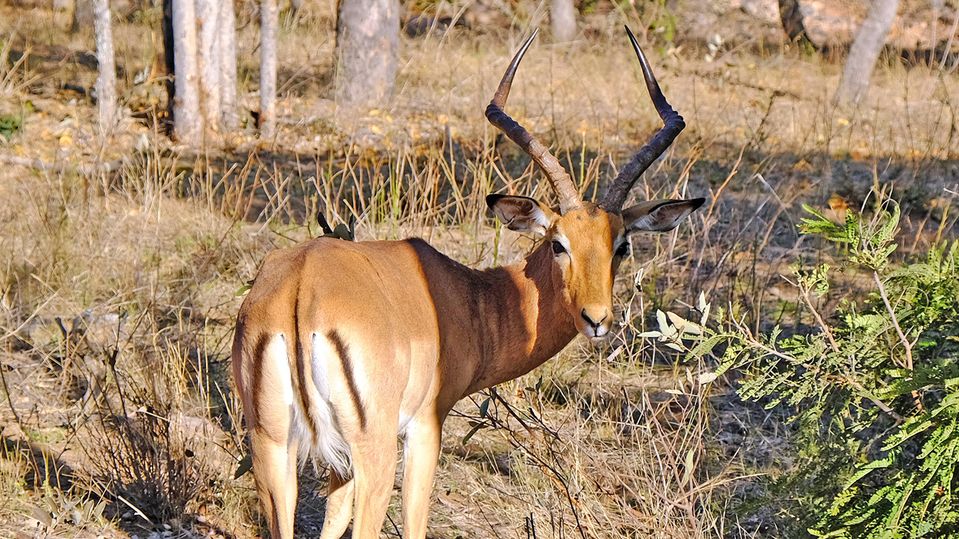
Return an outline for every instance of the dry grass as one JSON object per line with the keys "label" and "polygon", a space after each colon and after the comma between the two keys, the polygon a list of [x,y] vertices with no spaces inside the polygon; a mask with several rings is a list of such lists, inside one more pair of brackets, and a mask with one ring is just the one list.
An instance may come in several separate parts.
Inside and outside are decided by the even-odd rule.
{"label": "dry grass", "polygon": [[[106,536],[252,536],[261,532],[250,475],[233,478],[244,448],[239,409],[229,378],[229,345],[241,291],[268,250],[310,237],[318,210],[336,222],[356,221],[359,239],[422,236],[454,258],[478,267],[514,260],[529,248],[530,241],[496,227],[485,210],[484,194],[499,190],[549,197],[539,175],[483,122],[480,113],[521,31],[453,32],[405,42],[397,95],[391,103],[360,118],[337,118],[335,104],[318,97],[329,95],[330,16],[319,9],[286,26],[283,36],[282,127],[276,140],[263,145],[247,129],[229,139],[224,149],[195,155],[173,145],[147,120],[127,119],[107,145],[93,135],[94,110],[87,100],[60,88],[66,81],[90,87],[93,73],[69,62],[8,63],[0,67],[0,113],[25,111],[23,129],[0,147],[0,156],[43,160],[57,165],[46,172],[18,166],[0,170],[0,325],[3,389],[0,407],[0,535]],[[687,193],[710,197],[710,206],[674,234],[637,239],[615,293],[625,322],[608,345],[597,350],[579,341],[534,373],[462,402],[447,425],[431,520],[433,537],[694,537],[775,535],[780,515],[735,510],[741,500],[763,490],[757,474],[775,474],[789,465],[789,448],[777,418],[738,403],[725,383],[702,386],[696,376],[710,366],[690,364],[638,336],[659,308],[687,312],[701,289],[757,329],[776,321],[800,331],[809,314],[777,285],[795,259],[829,256],[795,236],[800,202],[822,205],[835,192],[857,207],[873,183],[894,185],[907,213],[910,253],[940,235],[955,235],[959,85],[923,68],[882,66],[868,102],[857,110],[835,110],[829,100],[840,67],[777,46],[757,52],[754,46],[733,47],[706,63],[690,44],[687,51],[653,46],[654,63],[668,95],[690,124],[676,148],[652,168],[635,191],[638,199]],[[556,147],[588,196],[595,194],[622,159],[657,123],[618,28],[624,15],[615,12],[590,18],[591,39],[566,46],[536,45],[517,80],[510,111]],[[34,17],[0,6],[0,33],[8,47],[90,49],[90,37],[49,31],[50,12],[38,10]],[[136,111],[156,108],[156,85],[132,83],[132,74],[150,68],[155,52],[140,23],[120,23],[118,53],[129,74],[125,101]],[[313,536],[321,523],[323,472],[303,477],[298,527]],[[253,89],[255,25],[242,29],[241,67],[247,89]],[[114,161],[119,169],[98,175],[78,172],[79,165]],[[843,289],[823,301],[838,302]]]}

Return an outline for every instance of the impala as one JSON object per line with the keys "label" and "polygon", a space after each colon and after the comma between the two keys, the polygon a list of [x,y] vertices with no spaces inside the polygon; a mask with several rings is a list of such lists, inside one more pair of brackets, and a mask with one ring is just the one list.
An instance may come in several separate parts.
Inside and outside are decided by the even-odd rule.
{"label": "impala", "polygon": [[422,240],[354,242],[321,238],[268,254],[240,310],[232,352],[233,368],[251,439],[254,473],[258,496],[274,537],[292,538],[297,491],[298,458],[321,458],[332,469],[322,538],[340,538],[352,521],[352,538],[375,538],[383,523],[394,484],[397,437],[403,437],[403,521],[405,538],[425,538],[434,473],[439,458],[442,423],[456,402],[469,394],[524,375],[558,353],[579,333],[596,340],[608,334],[613,323],[612,292],[615,271],[628,251],[628,235],[635,231],[668,231],[701,205],[704,199],[652,201],[621,209],[634,182],[684,128],[683,119],[668,104],[633,34],[627,29],[651,98],[665,125],[625,165],[599,204],[582,200],[570,176],[547,148],[503,111],[517,67],[536,34],[529,37],[512,60],[486,111],[487,119],[527,152],[543,172],[560,200],[558,211],[528,197],[489,195],[486,203],[507,228],[544,237],[524,260],[512,265],[484,270],[470,269],[442,254]]}

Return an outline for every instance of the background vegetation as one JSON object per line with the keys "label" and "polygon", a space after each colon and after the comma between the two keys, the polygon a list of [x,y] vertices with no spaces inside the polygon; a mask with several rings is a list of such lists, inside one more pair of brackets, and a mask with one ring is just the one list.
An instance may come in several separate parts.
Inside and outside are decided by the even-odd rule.
{"label": "background vegetation", "polygon": [[[956,371],[956,199],[959,188],[959,87],[952,65],[886,50],[873,76],[870,92],[856,108],[833,104],[843,55],[785,39],[778,20],[757,16],[745,2],[580,2],[578,38],[560,45],[544,39],[532,48],[514,85],[510,110],[553,147],[590,198],[658,125],[620,26],[637,29],[667,95],[689,124],[671,151],[650,169],[635,190],[635,197],[707,196],[707,206],[671,235],[636,237],[614,294],[623,320],[610,342],[597,348],[577,339],[563,354],[527,376],[462,402],[447,425],[430,522],[431,537],[776,537],[834,533],[852,536],[940,536],[955,532]],[[508,57],[529,29],[544,22],[542,6],[529,2],[406,5],[406,20],[426,12],[430,31],[403,38],[394,97],[367,113],[342,114],[332,99],[334,7],[316,2],[281,12],[276,136],[262,141],[255,132],[258,30],[253,2],[237,2],[240,126],[215,147],[194,151],[167,138],[158,9],[146,2],[113,9],[121,124],[107,140],[96,131],[92,28],[63,32],[57,11],[46,4],[0,3],[0,420],[0,536],[247,537],[262,533],[250,474],[242,474],[243,430],[228,368],[233,319],[247,284],[266,252],[317,235],[317,212],[333,223],[354,223],[358,239],[420,236],[461,262],[480,267],[517,259],[531,241],[497,227],[482,199],[493,191],[552,196],[528,160],[481,117]],[[315,536],[322,522],[324,469],[304,469],[297,525],[304,536]]]}

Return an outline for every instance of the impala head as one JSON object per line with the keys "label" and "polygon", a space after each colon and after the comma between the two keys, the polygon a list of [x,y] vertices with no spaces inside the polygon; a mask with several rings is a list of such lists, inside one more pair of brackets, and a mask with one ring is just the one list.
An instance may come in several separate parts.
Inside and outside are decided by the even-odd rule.
{"label": "impala head", "polygon": [[627,26],[626,31],[639,60],[649,94],[665,125],[632,158],[613,181],[601,203],[583,201],[570,176],[549,150],[503,111],[517,67],[535,37],[536,31],[528,38],[512,60],[486,112],[487,119],[528,153],[543,171],[559,199],[559,208],[555,210],[532,198],[519,196],[489,195],[486,203],[510,229],[545,237],[541,249],[549,249],[552,255],[553,271],[563,281],[566,306],[578,330],[587,337],[598,338],[607,335],[613,322],[612,291],[615,272],[629,249],[629,235],[635,231],[664,232],[672,229],[703,204],[705,199],[648,201],[623,209],[631,187],[652,162],[666,150],[685,125],[681,116],[672,109],[662,93],[648,63],[633,34]]}

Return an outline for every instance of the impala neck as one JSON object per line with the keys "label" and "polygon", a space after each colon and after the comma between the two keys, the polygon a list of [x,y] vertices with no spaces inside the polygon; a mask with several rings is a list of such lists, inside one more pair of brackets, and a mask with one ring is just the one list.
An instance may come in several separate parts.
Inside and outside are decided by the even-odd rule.
{"label": "impala neck", "polygon": [[577,331],[565,305],[567,301],[562,281],[553,269],[553,257],[548,244],[541,245],[519,263],[483,271],[483,289],[476,296],[479,308],[487,323],[481,325],[479,364],[469,393],[520,377],[556,355],[576,336]]}

